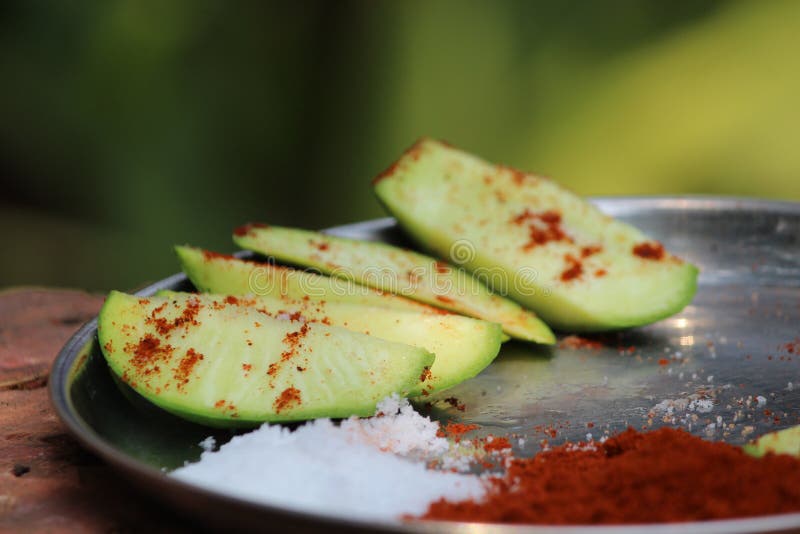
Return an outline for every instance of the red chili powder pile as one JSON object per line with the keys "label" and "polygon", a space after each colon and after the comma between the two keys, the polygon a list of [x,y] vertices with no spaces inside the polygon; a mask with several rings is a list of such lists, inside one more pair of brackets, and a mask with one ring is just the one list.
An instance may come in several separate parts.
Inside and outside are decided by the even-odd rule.
{"label": "red chili powder pile", "polygon": [[630,429],[595,446],[595,450],[587,450],[565,445],[529,458],[512,460],[505,476],[487,480],[488,490],[485,500],[456,502],[442,500],[432,503],[424,519],[485,522],[543,524],[606,524],[672,522],[743,517],[800,511],[800,460],[786,455],[768,455],[759,459],[748,456],[740,448],[719,442],[706,441],[681,430],[664,428],[642,433]]}

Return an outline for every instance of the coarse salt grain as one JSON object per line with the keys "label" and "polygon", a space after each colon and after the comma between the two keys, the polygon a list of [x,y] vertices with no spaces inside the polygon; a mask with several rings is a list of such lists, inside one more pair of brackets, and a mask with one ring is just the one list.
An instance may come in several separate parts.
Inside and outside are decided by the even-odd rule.
{"label": "coarse salt grain", "polygon": [[216,441],[213,436],[209,436],[203,440],[198,444],[204,451],[213,451],[216,445]]}
{"label": "coarse salt grain", "polygon": [[[266,424],[249,433],[234,437],[217,451],[206,450],[199,461],[174,470],[170,475],[183,481],[247,500],[309,512],[381,521],[399,521],[404,514],[422,515],[432,501],[442,498],[453,500],[480,499],[486,490],[478,476],[430,470],[426,466],[426,460],[443,456],[449,451],[449,441],[435,436],[439,425],[415,412],[408,402],[395,396],[380,403],[376,412],[382,416],[365,419],[349,418],[337,426],[327,418],[304,424],[293,431],[279,425]],[[214,447],[208,439],[201,443]]]}

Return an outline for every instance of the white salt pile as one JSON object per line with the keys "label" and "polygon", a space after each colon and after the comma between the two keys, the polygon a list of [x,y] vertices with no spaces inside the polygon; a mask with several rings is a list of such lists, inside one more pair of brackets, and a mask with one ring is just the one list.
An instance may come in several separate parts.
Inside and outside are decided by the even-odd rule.
{"label": "white salt pile", "polygon": [[376,417],[366,419],[350,418],[337,426],[327,419],[316,420],[291,431],[278,425],[265,425],[254,431],[234,438],[215,452],[204,451],[199,462],[174,470],[170,475],[187,482],[252,501],[310,512],[377,520],[396,521],[406,514],[423,515],[431,502],[443,497],[453,500],[480,498],[485,490],[478,476],[426,469],[427,461],[441,458],[450,448],[448,440],[436,436],[438,425],[417,413],[406,400],[395,396],[379,403]]}

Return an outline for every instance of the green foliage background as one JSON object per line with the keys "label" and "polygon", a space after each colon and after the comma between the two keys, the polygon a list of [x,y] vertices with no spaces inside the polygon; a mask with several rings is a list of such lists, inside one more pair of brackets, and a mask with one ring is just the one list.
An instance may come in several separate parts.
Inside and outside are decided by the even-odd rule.
{"label": "green foliage background", "polygon": [[800,154],[797,129],[800,122],[800,2],[791,0],[735,1],[565,0],[561,1],[233,2],[202,0],[103,0],[80,2],[7,0],[0,5],[0,286],[31,284],[130,289],[178,270],[170,246],[184,242],[230,251],[230,228],[249,220],[316,228],[383,215],[368,187],[369,181],[420,135],[438,136],[487,158],[551,176],[580,193],[590,195],[697,193],[800,199]]}

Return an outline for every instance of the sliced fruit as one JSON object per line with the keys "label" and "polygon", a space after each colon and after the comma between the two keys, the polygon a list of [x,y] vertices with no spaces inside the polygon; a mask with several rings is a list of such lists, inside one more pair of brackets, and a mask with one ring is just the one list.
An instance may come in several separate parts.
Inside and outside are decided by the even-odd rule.
{"label": "sliced fruit", "polygon": [[104,355],[112,371],[146,399],[180,417],[217,426],[251,426],[266,421],[288,421],[322,417],[368,416],[374,413],[377,402],[394,392],[404,394],[415,388],[434,360],[434,356],[426,350],[318,323],[304,323],[272,318],[251,307],[227,304],[226,300],[209,303],[189,294],[181,298],[141,298],[112,291],[102,308],[98,322],[98,337]]}
{"label": "sliced fruit", "polygon": [[[426,395],[455,385],[476,375],[493,361],[500,349],[502,338],[502,330],[500,325],[436,310],[415,312],[345,303],[269,297],[230,297],[215,295],[197,295],[201,303],[210,307],[234,303],[255,308],[269,316],[285,320],[332,325],[384,339],[423,348],[435,354],[435,360],[430,369],[430,376],[409,392],[409,396]],[[184,301],[188,294],[165,291],[158,294],[166,297]]]}
{"label": "sliced fruit", "polygon": [[184,272],[199,291],[230,295],[249,295],[284,297],[299,299],[306,297],[322,300],[353,303],[391,308],[421,311],[430,307],[396,295],[379,291],[346,280],[262,262],[249,261],[189,246],[176,246],[175,249]]}
{"label": "sliced fruit", "polygon": [[[570,331],[598,331],[643,325],[677,313],[690,302],[696,290],[697,268],[668,253],[663,246],[633,227],[603,214],[591,204],[550,180],[505,167],[494,165],[437,141],[423,139],[402,155],[400,159],[374,180],[374,188],[378,197],[405,230],[423,247],[444,258],[451,258],[475,273],[494,273],[488,279],[492,288],[533,310],[554,328]],[[468,246],[470,253],[459,256],[460,247]]]}
{"label": "sliced fruit", "polygon": [[753,443],[744,446],[744,450],[749,454],[756,457],[760,457],[768,453],[781,454],[787,454],[800,457],[800,426],[794,426],[778,431],[769,433],[762,436]]}
{"label": "sliced fruit", "polygon": [[465,271],[428,256],[382,243],[361,241],[304,230],[251,223],[234,231],[234,241],[241,247],[290,263],[314,268],[333,277],[337,277],[473,317],[501,324],[505,332],[512,337],[539,343],[553,344],[555,339],[551,331],[541,320],[512,301],[491,293],[482,282]]}

